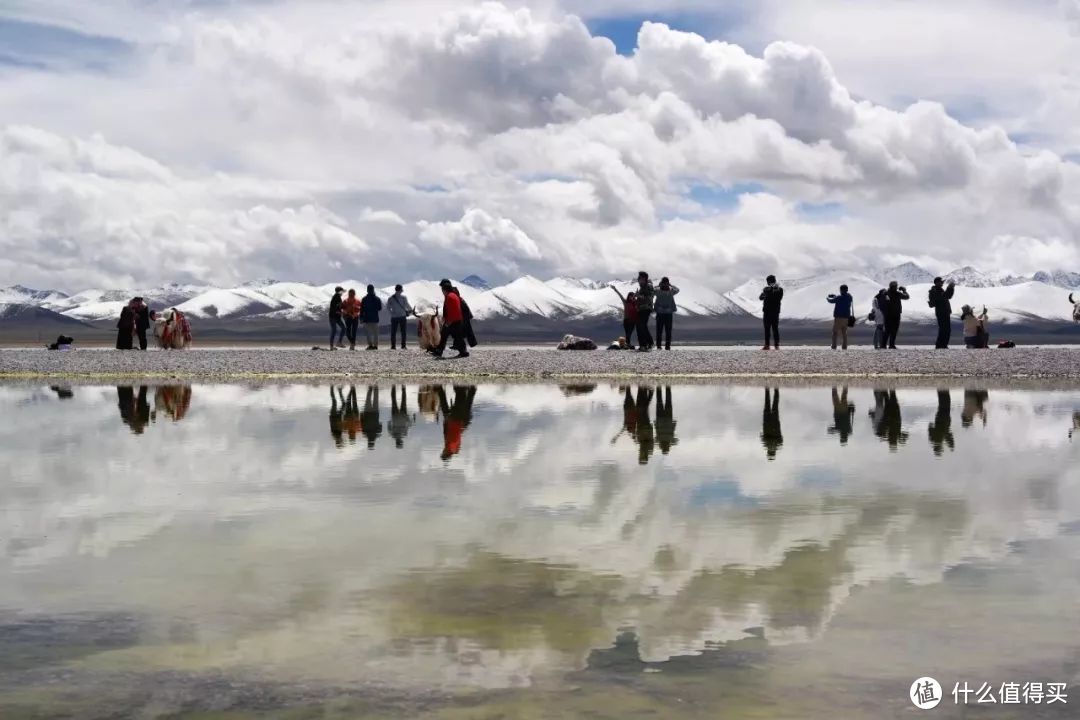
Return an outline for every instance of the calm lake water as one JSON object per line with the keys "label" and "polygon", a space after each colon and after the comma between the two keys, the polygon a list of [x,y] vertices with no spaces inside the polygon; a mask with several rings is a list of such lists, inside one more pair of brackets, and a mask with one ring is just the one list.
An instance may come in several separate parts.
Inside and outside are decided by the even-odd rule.
{"label": "calm lake water", "polygon": [[[0,387],[0,618],[0,718],[871,718],[920,716],[908,695],[914,679],[932,675],[943,687],[935,717],[1076,717],[1080,708],[1080,432],[1080,392],[910,388],[600,385]],[[1017,703],[1001,703],[1002,685],[1028,686]],[[966,708],[952,696],[958,682],[972,689]],[[984,683],[998,703],[976,702]],[[1050,704],[1051,683],[1068,699]]]}

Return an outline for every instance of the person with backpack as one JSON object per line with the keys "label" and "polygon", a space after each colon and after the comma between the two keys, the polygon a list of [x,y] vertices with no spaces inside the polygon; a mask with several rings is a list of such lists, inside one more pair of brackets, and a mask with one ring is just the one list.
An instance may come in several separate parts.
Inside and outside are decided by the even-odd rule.
{"label": "person with backpack", "polygon": [[770,350],[770,333],[771,331],[774,348],[779,349],[779,318],[784,291],[777,283],[775,276],[770,274],[766,279],[766,284],[759,297],[762,302],[762,313],[765,338],[763,350]]}
{"label": "person with backpack", "polygon": [[[342,320],[342,295],[344,288],[340,286],[336,286],[329,304],[328,316],[330,328],[330,350],[334,350],[338,348],[344,348],[344,340],[346,336],[346,328]],[[338,339],[335,347],[335,335]]]}
{"label": "person with backpack", "polygon": [[403,286],[399,283],[395,288],[395,292],[386,303],[390,313],[391,321],[390,331],[391,335],[391,350],[396,349],[396,339],[399,331],[401,338],[401,349],[406,349],[407,317],[416,313],[403,293]]}
{"label": "person with backpack", "polygon": [[432,351],[437,359],[443,359],[443,353],[449,339],[453,339],[453,347],[458,353],[453,359],[470,357],[466,346],[464,325],[465,321],[460,295],[456,292],[450,280],[444,279],[439,282],[444,297],[443,308],[443,322],[442,337],[438,348]]}
{"label": "person with backpack", "polygon": [[654,305],[655,290],[647,272],[641,271],[638,275],[638,288],[636,293],[637,307],[637,330],[639,345],[638,352],[649,352],[653,346],[653,339],[648,327],[649,318],[653,311]]}
{"label": "person with backpack", "polygon": [[887,289],[881,288],[873,300],[869,319],[875,323],[875,330],[873,343],[874,349],[886,349],[886,332],[885,328],[886,318],[885,316],[888,304],[887,293]]}
{"label": "person with backpack", "polygon": [[842,350],[848,350],[848,330],[852,323],[853,318],[852,314],[853,298],[848,292],[847,284],[841,284],[839,295],[831,294],[827,296],[827,301],[834,306],[832,333],[832,342],[831,346],[833,350],[837,349],[838,335],[842,340]]}
{"label": "person with backpack", "polygon": [[938,329],[938,333],[934,349],[948,349],[951,332],[951,305],[950,301],[954,294],[955,283],[951,281],[945,287],[943,278],[936,277],[928,294],[928,305],[935,310]]}
{"label": "person with backpack", "polygon": [[656,325],[657,331],[656,344],[657,350],[663,345],[665,350],[671,351],[671,337],[673,322],[673,316],[677,309],[674,297],[679,293],[679,288],[671,284],[668,277],[663,277],[656,290],[654,307],[656,314]]}
{"label": "person with backpack", "polygon": [[622,349],[634,349],[632,341],[632,337],[637,325],[638,314],[636,293],[630,291],[625,297],[613,284],[610,289],[614,290],[621,300],[623,307],[623,324],[625,345]]}
{"label": "person with backpack", "polygon": [[896,339],[901,321],[903,301],[911,299],[905,287],[899,286],[896,280],[890,282],[886,295],[886,301],[884,307],[884,347],[891,349],[896,349]]}

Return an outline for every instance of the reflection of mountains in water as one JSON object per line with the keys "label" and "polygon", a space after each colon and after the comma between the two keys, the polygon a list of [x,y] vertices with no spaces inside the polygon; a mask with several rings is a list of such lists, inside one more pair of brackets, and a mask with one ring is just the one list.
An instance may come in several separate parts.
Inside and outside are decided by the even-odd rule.
{"label": "reflection of mountains in water", "polygon": [[[1003,558],[1012,542],[1055,535],[1062,524],[1080,519],[1080,497],[1067,435],[1080,394],[917,390],[771,389],[736,387],[599,387],[584,395],[551,386],[437,386],[388,388],[333,388],[292,386],[200,388],[199,420],[140,437],[139,456],[101,428],[115,426],[115,411],[98,389],[78,389],[90,407],[59,422],[42,404],[20,406],[21,389],[0,392],[0,401],[19,417],[19,437],[60,441],[89,462],[66,470],[62,485],[38,472],[39,504],[3,503],[14,510],[0,521],[0,535],[14,539],[8,565],[39,573],[71,573],[81,547],[94,547],[98,557],[91,572],[72,576],[72,604],[89,585],[100,595],[114,585],[213,632],[237,633],[236,566],[261,569],[244,582],[273,626],[249,640],[253,647],[304,647],[314,626],[326,631],[320,642],[393,643],[402,657],[386,661],[388,678],[435,646],[430,675],[438,678],[448,662],[475,683],[490,684],[588,664],[627,627],[633,627],[638,661],[652,664],[745,637],[749,627],[771,644],[806,640],[819,634],[855,587],[898,575],[916,583],[938,583],[948,567]],[[326,408],[343,413],[342,397],[362,414],[368,402],[378,409],[383,435],[340,451],[326,433]],[[173,552],[178,542],[196,562],[170,569],[186,589],[183,602],[155,592],[135,571]],[[653,442],[659,446],[658,400],[662,397],[676,443],[642,461],[642,424],[651,423]],[[436,422],[409,425],[400,447],[386,428],[396,412],[421,419],[428,410]],[[783,440],[770,463],[764,438],[782,418]],[[106,457],[117,472],[108,484],[97,483],[93,461]],[[196,460],[157,452],[175,444],[202,448]],[[146,457],[165,457],[157,474],[129,473]],[[454,453],[445,458],[450,420],[463,423]],[[7,439],[0,447],[18,448],[34,463],[35,449]],[[297,600],[301,588],[318,588],[315,597]],[[109,552],[123,546],[124,563]]]}

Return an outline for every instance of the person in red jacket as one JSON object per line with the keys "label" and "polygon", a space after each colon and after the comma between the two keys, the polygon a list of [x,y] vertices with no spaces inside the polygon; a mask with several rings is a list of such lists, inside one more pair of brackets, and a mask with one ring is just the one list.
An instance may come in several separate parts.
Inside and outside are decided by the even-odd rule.
{"label": "person in red jacket", "polygon": [[435,354],[438,359],[443,359],[443,352],[449,338],[453,338],[453,348],[459,353],[451,359],[465,358],[469,356],[464,339],[464,316],[460,297],[454,290],[452,283],[447,279],[443,279],[440,283],[444,298],[443,309],[443,333],[441,343]]}

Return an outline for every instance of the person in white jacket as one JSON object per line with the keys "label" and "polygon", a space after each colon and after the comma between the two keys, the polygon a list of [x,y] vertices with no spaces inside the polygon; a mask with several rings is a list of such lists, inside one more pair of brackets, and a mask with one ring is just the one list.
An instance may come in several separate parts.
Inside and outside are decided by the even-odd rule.
{"label": "person in white jacket", "polygon": [[886,349],[885,328],[886,319],[885,314],[887,299],[886,300],[887,290],[882,288],[877,295],[873,298],[872,305],[872,318],[875,324],[874,340],[873,341],[875,349]]}

